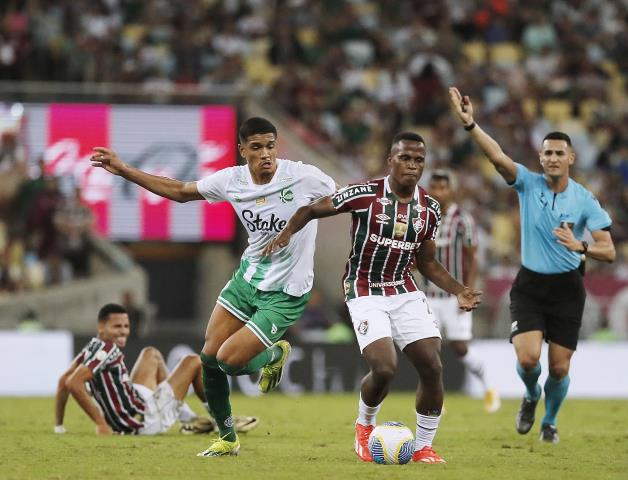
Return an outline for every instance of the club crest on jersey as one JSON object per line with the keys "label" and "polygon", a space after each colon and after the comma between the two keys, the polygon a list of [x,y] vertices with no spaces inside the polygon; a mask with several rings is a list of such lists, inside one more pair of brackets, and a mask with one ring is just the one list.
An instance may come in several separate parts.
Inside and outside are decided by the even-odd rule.
{"label": "club crest on jersey", "polygon": [[294,197],[294,194],[290,188],[286,188],[280,191],[280,199],[282,203],[287,203],[293,201]]}
{"label": "club crest on jersey", "polygon": [[417,233],[421,232],[424,228],[425,222],[422,218],[419,217],[412,220],[412,224],[415,231]]}
{"label": "club crest on jersey", "polygon": [[367,320],[363,320],[359,325],[357,330],[359,334],[364,335],[366,335],[367,332],[369,327],[368,322]]}
{"label": "club crest on jersey", "polygon": [[404,237],[407,231],[407,224],[402,222],[395,222],[394,229],[394,235],[396,238],[400,238]]}
{"label": "club crest on jersey", "polygon": [[383,198],[378,198],[377,201],[378,202],[382,205],[384,206],[391,205],[392,203],[392,202],[389,198],[385,197],[381,197]]}

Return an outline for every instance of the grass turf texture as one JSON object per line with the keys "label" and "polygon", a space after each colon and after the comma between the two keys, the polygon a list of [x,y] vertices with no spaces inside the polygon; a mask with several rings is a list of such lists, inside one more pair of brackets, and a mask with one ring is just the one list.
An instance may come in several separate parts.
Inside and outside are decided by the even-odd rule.
{"label": "grass turf texture", "polygon": [[[234,411],[239,414],[258,415],[262,420],[257,429],[241,436],[242,448],[239,457],[217,458],[197,458],[196,453],[206,448],[214,436],[204,435],[183,436],[175,426],[168,434],[152,437],[130,436],[97,437],[92,423],[73,401],[69,402],[65,425],[68,433],[61,435],[52,434],[53,398],[26,399],[0,398],[0,479],[152,479],[160,478],[307,479],[311,478],[356,479],[452,479],[523,478],[587,479],[628,478],[628,401],[567,400],[559,417],[560,444],[556,445],[541,444],[538,438],[543,406],[541,402],[537,411],[537,422],[528,436],[521,436],[515,432],[514,418],[519,402],[514,400],[505,401],[500,411],[492,415],[485,414],[480,400],[451,395],[446,396],[446,413],[441,422],[434,447],[449,462],[445,465],[425,465],[383,466],[359,462],[353,451],[353,424],[356,416],[357,394],[290,397],[271,394],[263,398],[233,397]],[[414,431],[413,395],[394,393],[388,397],[378,417],[379,422],[402,421]],[[200,403],[190,399],[192,407],[201,413]]]}

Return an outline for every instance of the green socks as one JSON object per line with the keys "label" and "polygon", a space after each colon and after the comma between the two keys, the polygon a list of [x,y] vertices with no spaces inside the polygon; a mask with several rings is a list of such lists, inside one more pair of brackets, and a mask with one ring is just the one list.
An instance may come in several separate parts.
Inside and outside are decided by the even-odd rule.
{"label": "green socks", "polygon": [[225,373],[232,376],[247,375],[255,373],[264,367],[275,362],[281,358],[283,351],[279,346],[275,345],[268,348],[264,351],[260,353],[250,360],[249,363],[243,366],[232,366],[220,361],[217,361],[219,368]]}
{"label": "green socks", "polygon": [[218,425],[220,437],[228,441],[235,441],[237,437],[235,432],[234,425],[229,398],[230,390],[228,380],[226,375],[220,368],[215,356],[211,356],[201,353],[200,357],[202,362],[202,375],[205,395],[212,414]]}

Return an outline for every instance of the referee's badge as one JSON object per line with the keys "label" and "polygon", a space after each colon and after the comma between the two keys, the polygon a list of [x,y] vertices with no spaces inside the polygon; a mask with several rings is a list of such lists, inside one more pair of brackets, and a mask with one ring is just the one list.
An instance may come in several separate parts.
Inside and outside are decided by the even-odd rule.
{"label": "referee's badge", "polygon": [[361,335],[365,335],[367,333],[369,325],[367,320],[363,320],[359,325],[357,330]]}

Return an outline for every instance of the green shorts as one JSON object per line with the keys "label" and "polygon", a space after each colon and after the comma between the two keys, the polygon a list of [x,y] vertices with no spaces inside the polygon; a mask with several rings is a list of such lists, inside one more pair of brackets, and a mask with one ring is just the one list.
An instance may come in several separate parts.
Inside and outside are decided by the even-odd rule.
{"label": "green shorts", "polygon": [[260,340],[265,346],[270,347],[280,339],[288,328],[300,318],[310,297],[310,291],[299,297],[292,296],[280,291],[267,292],[259,290],[246,281],[238,270],[220,293],[217,303],[243,322]]}

